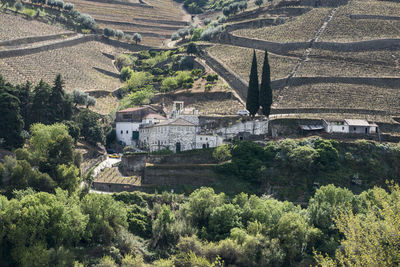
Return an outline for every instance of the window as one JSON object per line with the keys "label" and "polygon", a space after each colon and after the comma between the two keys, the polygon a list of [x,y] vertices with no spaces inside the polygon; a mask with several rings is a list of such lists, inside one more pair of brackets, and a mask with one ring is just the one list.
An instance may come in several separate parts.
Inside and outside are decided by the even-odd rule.
{"label": "window", "polygon": [[208,138],[206,138],[206,141],[208,141]]}
{"label": "window", "polygon": [[354,131],[356,131],[356,127],[354,127]]}
{"label": "window", "polygon": [[342,130],[344,130],[344,127],[342,127]]}
{"label": "window", "polygon": [[200,137],[200,140],[202,140],[202,137]]}
{"label": "window", "polygon": [[130,131],[126,130],[126,134],[130,133],[128,132]]}
{"label": "window", "polygon": [[121,130],[121,134],[123,134],[123,130]]}

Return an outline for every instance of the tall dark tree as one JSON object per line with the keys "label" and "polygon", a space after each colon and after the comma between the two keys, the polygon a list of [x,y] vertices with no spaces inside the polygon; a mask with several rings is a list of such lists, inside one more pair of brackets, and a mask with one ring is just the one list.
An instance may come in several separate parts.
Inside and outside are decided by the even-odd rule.
{"label": "tall dark tree", "polygon": [[2,115],[0,117],[0,137],[4,142],[4,146],[8,148],[15,148],[21,146],[23,143],[23,139],[21,133],[22,129],[23,131],[24,124],[22,116],[20,114],[20,102],[18,98],[0,89],[0,111]]}
{"label": "tall dark tree", "polygon": [[255,113],[256,115],[259,109],[259,86],[258,79],[257,62],[255,50],[253,52],[253,57],[250,75],[248,91],[246,104],[246,108],[249,112],[254,119]]}
{"label": "tall dark tree", "polygon": [[64,86],[64,82],[60,74],[58,74],[54,82],[54,86],[52,88],[49,101],[50,101],[52,118],[52,122],[59,122],[61,121],[70,119],[72,112],[72,100],[66,93],[65,95]]}
{"label": "tall dark tree", "polygon": [[44,124],[49,124],[50,122],[50,118],[51,114],[50,105],[49,98],[50,100],[51,89],[49,85],[41,79],[39,83],[34,89],[33,94],[33,99],[31,111],[30,113],[31,115],[30,123],[40,122]]}
{"label": "tall dark tree", "polygon": [[64,82],[60,74],[59,73],[54,81],[54,84],[51,91],[50,98],[49,100],[52,107],[51,112],[52,110],[52,120],[55,122],[62,121],[64,117],[64,105],[65,97],[64,86]]}
{"label": "tall dark tree", "polygon": [[17,93],[17,97],[19,98],[20,102],[20,108],[21,116],[22,116],[25,123],[25,129],[29,129],[29,118],[30,110],[32,102],[32,93],[31,91],[32,85],[28,80],[26,83],[22,85],[18,85],[16,89]]}
{"label": "tall dark tree", "polygon": [[262,113],[263,115],[268,117],[270,114],[272,102],[272,94],[271,81],[270,68],[268,58],[268,52],[266,49],[264,60],[262,72],[262,79],[260,89],[260,105],[262,109]]}

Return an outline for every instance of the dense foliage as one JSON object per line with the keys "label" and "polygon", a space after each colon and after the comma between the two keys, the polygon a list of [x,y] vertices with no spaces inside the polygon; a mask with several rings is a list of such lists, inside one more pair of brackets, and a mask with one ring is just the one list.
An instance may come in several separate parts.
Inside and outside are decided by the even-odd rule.
{"label": "dense foliage", "polygon": [[251,142],[241,142],[234,145],[230,148],[231,160],[217,167],[217,171],[225,177],[239,181],[244,181],[250,185],[249,192],[271,192],[280,199],[288,199],[301,202],[306,201],[314,192],[316,187],[331,183],[349,188],[355,192],[360,192],[376,185],[384,185],[385,179],[394,180],[400,178],[400,146],[395,144],[380,144],[370,141],[361,140],[352,142],[339,142],[332,140],[326,140],[318,138],[309,138],[300,140],[287,139],[279,142],[271,141],[264,146]]}
{"label": "dense foliage", "polygon": [[[100,116],[88,110],[87,107],[95,105],[96,99],[77,89],[70,94],[65,91],[64,84],[61,75],[57,75],[52,87],[42,80],[35,86],[28,82],[24,84],[15,86],[5,81],[0,74],[0,111],[4,114],[0,120],[0,130],[1,146],[8,148],[14,148],[21,147],[26,139],[33,124],[38,123],[49,125],[62,122],[68,127],[69,134],[76,140],[82,135],[85,140],[94,144],[98,142],[104,143],[106,134],[111,130],[103,125]],[[83,106],[87,108],[78,109]]]}
{"label": "dense foliage", "polygon": [[398,186],[391,186],[389,191],[377,188],[355,195],[348,190],[330,185],[318,189],[306,209],[289,202],[282,202],[266,196],[259,197],[242,193],[230,198],[223,193],[217,194],[210,188],[202,188],[194,191],[187,199],[180,195],[166,193],[152,195],[138,192],[109,195],[89,194],[80,198],[75,194],[68,195],[66,191],[57,189],[55,194],[37,193],[32,190],[15,191],[12,200],[0,195],[0,210],[1,226],[0,260],[3,266],[75,266],[81,263],[92,266],[148,266],[145,261],[153,266],[293,266],[314,264],[318,262],[324,266],[336,266],[335,262],[351,265],[356,262],[363,266],[375,259],[383,266],[398,265],[399,241],[398,231],[400,226],[398,221],[400,200],[400,190]]}

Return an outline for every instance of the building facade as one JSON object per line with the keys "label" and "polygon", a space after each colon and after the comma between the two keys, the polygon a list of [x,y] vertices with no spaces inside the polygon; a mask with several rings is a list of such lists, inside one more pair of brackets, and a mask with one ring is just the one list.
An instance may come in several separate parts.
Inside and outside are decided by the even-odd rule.
{"label": "building facade", "polygon": [[374,134],[378,133],[378,125],[374,123],[371,123],[365,120],[349,119],[346,119],[342,120],[322,120],[323,125],[326,132],[329,133],[339,133],[360,134]]}
{"label": "building facade", "polygon": [[159,119],[161,117],[154,108],[147,106],[139,107],[125,109],[117,112],[116,115],[116,138],[122,145],[133,146],[135,147],[137,144],[139,133],[139,127],[142,123],[144,119],[151,120],[156,120],[152,116]]}
{"label": "building facade", "polygon": [[142,125],[139,130],[139,146],[140,148],[148,150],[152,152],[167,149],[177,152],[188,150],[196,149],[196,125],[181,118],[171,120],[155,124]]}

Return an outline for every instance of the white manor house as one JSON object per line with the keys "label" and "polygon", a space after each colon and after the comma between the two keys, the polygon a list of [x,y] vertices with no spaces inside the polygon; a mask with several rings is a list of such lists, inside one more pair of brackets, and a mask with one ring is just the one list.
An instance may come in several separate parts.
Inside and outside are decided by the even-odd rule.
{"label": "white manor house", "polygon": [[149,106],[130,108],[117,112],[116,121],[116,126],[117,140],[124,145],[140,148],[151,152],[160,150],[169,149],[175,152],[221,146],[222,142],[222,137],[215,135],[200,134],[199,120],[198,115],[198,110],[191,108],[184,108],[184,103],[180,101],[175,101],[171,112],[165,117],[158,114],[156,110]]}

